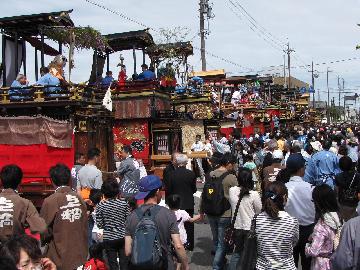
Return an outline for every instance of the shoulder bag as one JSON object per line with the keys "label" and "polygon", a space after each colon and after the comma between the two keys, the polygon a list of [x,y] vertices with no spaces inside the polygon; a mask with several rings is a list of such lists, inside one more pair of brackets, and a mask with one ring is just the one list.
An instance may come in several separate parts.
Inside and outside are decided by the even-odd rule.
{"label": "shoulder bag", "polygon": [[244,247],[243,251],[241,253],[241,257],[238,264],[236,268],[236,270],[251,270],[255,269],[257,260],[257,246],[256,225],[256,219],[258,215],[255,215],[252,221],[251,228],[247,237],[245,238]]}
{"label": "shoulder bag", "polygon": [[357,194],[358,196],[357,188],[352,187],[353,183],[355,179],[358,174],[355,172],[351,182],[348,188],[343,191],[344,200],[347,201],[352,201],[357,200]]}
{"label": "shoulder bag", "polygon": [[239,197],[235,210],[230,226],[225,229],[224,236],[225,245],[226,245],[228,251],[232,251],[234,250],[235,234],[235,230],[234,226],[238,212],[240,204],[241,201],[244,196],[243,194],[242,197]]}

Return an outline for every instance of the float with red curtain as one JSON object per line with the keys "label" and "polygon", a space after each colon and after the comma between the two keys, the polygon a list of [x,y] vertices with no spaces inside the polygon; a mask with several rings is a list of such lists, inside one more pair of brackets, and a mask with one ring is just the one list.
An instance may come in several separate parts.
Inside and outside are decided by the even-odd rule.
{"label": "float with red curtain", "polygon": [[50,194],[54,190],[49,177],[49,169],[53,166],[60,162],[71,168],[74,163],[74,144],[73,127],[71,121],[62,121],[42,116],[34,117],[23,116],[19,117],[0,117],[0,168],[9,164],[17,164],[23,171],[23,179],[18,191],[24,193],[30,196],[36,206],[40,208],[44,194]]}

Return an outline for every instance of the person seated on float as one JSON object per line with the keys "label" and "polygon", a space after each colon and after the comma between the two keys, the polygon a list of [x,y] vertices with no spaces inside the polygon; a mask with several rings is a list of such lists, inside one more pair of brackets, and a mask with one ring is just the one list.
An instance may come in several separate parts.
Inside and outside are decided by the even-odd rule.
{"label": "person seated on float", "polygon": [[127,77],[126,72],[126,66],[122,64],[117,65],[121,67],[121,69],[118,75],[118,80],[117,85],[119,89],[124,89],[126,84]]}
{"label": "person seated on float", "polygon": [[55,94],[53,93],[59,91],[62,89],[58,86],[60,85],[60,80],[56,77],[49,73],[49,68],[47,67],[41,67],[40,70],[41,77],[39,79],[36,83],[38,85],[46,86],[44,88],[44,93],[49,96],[53,96],[55,95],[57,96],[59,94]]}
{"label": "person seated on float", "polygon": [[30,93],[30,90],[28,86],[29,82],[27,80],[26,76],[22,74],[18,74],[18,75],[11,85],[9,90],[10,100],[22,100],[29,99],[29,96],[25,96]]}
{"label": "person seated on float", "polygon": [[195,76],[189,80],[190,93],[194,95],[195,94],[200,94],[201,88],[204,82],[204,81],[201,77]]}
{"label": "person seated on float", "polygon": [[102,79],[101,84],[102,87],[109,87],[112,83],[114,80],[113,76],[112,75],[112,71],[107,71],[106,74],[106,76]]}
{"label": "person seated on float", "polygon": [[137,80],[155,80],[156,78],[155,73],[152,71],[148,69],[148,65],[147,64],[143,64],[142,66],[141,64],[142,71],[143,72],[139,74],[137,78]]}

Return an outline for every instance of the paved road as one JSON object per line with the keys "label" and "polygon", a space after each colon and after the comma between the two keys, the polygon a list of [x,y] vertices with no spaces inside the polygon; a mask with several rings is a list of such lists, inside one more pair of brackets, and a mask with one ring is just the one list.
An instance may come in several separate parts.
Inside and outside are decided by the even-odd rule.
{"label": "paved road", "polygon": [[[207,270],[212,269],[213,254],[211,256],[211,250],[213,246],[212,241],[212,236],[210,226],[205,219],[205,221],[200,223],[195,223],[195,246],[193,252],[188,252],[188,255],[190,263],[190,270]],[[202,191],[203,185],[198,184],[198,193],[195,197],[195,214],[199,208],[199,198]],[[299,261],[299,265],[298,270],[302,270],[300,260]],[[232,255],[228,255],[227,257],[228,261]]]}

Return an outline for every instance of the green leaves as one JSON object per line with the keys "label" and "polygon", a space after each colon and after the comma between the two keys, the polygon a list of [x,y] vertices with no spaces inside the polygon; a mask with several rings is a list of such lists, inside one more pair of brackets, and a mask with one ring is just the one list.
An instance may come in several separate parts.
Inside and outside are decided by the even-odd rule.
{"label": "green leaves", "polygon": [[77,50],[88,49],[97,49],[103,51],[105,51],[108,46],[108,43],[106,38],[102,36],[100,32],[89,26],[84,27],[74,27],[70,28],[66,27],[62,28],[46,28],[43,33],[50,39],[59,42],[63,43],[65,46],[69,47],[71,40],[71,33],[75,33],[75,39],[74,46]]}

